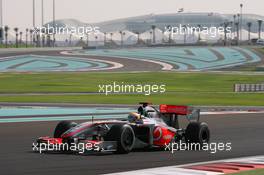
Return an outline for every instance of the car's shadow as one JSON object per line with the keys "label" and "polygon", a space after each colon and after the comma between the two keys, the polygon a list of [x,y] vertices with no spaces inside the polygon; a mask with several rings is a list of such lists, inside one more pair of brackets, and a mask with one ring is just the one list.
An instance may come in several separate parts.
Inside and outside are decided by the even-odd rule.
{"label": "car's shadow", "polygon": [[[87,156],[105,156],[122,155],[114,152],[99,152],[93,151],[82,153],[75,152],[69,151],[60,152],[52,151],[45,151],[40,153],[39,151],[35,151],[31,150],[33,151],[28,151],[28,153],[37,154],[55,155],[70,155]],[[164,152],[164,148],[146,148],[144,149],[135,149],[131,151],[131,153],[136,152]]]}

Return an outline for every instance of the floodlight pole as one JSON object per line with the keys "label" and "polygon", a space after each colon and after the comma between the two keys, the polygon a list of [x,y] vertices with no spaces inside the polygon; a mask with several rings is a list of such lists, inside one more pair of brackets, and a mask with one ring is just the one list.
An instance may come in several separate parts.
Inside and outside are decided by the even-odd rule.
{"label": "floodlight pole", "polygon": [[32,3],[33,7],[33,28],[37,27],[35,25],[35,0],[33,0],[33,5]]}
{"label": "floodlight pole", "polygon": [[243,38],[242,34],[243,24],[243,15],[242,17],[243,13],[243,5],[241,2],[240,7],[240,39],[242,42]]}
{"label": "floodlight pole", "polygon": [[3,27],[3,4],[2,0],[0,0],[0,27]]}
{"label": "floodlight pole", "polygon": [[233,36],[235,39],[236,31],[236,15],[233,15],[233,30],[232,28],[233,32]]}
{"label": "floodlight pole", "polygon": [[241,26],[240,21],[241,23],[240,19],[240,15],[238,12],[237,17],[237,24],[238,22],[237,29],[237,45],[240,45],[240,37],[241,39],[240,32],[240,24]]}
{"label": "floodlight pole", "polygon": [[41,15],[42,23],[42,27],[44,24],[44,0],[42,0],[41,3],[41,10],[42,14],[41,12],[42,17]]}
{"label": "floodlight pole", "polygon": [[45,29],[43,33],[42,27],[44,27],[44,0],[41,0],[41,29],[40,33],[42,34],[41,38],[42,42],[42,47],[46,46],[45,45],[45,35],[46,31]]}
{"label": "floodlight pole", "polygon": [[55,10],[56,6],[55,8],[56,3],[55,5],[55,0],[53,0],[53,32],[54,30],[53,35],[53,47],[55,47],[55,32],[56,34],[55,25]]}
{"label": "floodlight pole", "polygon": [[36,41],[36,30],[35,15],[35,0],[32,0],[32,6],[33,4],[32,9],[33,15],[32,13],[33,17],[32,15],[33,20],[32,18],[33,22],[32,20],[33,24],[32,23],[33,26],[33,32],[34,30],[33,35],[33,46]]}
{"label": "floodlight pole", "polygon": [[1,34],[0,43],[1,45],[3,41],[3,29],[4,31],[3,22],[3,4],[2,0],[0,0],[0,28],[1,28],[0,32],[2,32]]}

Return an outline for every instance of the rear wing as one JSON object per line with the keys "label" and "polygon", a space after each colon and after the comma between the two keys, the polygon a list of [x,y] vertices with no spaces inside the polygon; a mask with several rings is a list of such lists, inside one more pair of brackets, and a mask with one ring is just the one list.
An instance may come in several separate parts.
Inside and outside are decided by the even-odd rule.
{"label": "rear wing", "polygon": [[163,104],[159,106],[160,113],[165,114],[178,115],[176,116],[181,115],[186,116],[189,121],[199,121],[200,119],[200,109],[194,109],[193,107],[187,106],[171,105],[169,105]]}

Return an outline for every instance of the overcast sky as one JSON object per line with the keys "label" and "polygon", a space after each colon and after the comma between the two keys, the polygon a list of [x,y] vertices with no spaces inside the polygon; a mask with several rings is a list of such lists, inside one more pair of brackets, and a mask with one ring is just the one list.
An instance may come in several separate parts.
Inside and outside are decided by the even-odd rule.
{"label": "overcast sky", "polygon": [[[71,18],[77,19],[81,21],[89,23],[94,22],[98,22],[106,20],[135,16],[153,13],[155,14],[168,13],[176,13],[178,8],[184,8],[186,12],[206,12],[233,13],[239,13],[239,4],[244,3],[244,13],[250,13],[264,15],[264,0],[177,0],[106,0],[56,0],[56,19]],[[31,27],[32,25],[32,0],[2,0],[3,2],[4,25],[15,26],[22,28]],[[45,6],[45,22],[52,20],[52,0],[44,0]],[[38,26],[41,22],[41,12],[40,10],[41,0],[36,0],[37,16],[36,18]]]}

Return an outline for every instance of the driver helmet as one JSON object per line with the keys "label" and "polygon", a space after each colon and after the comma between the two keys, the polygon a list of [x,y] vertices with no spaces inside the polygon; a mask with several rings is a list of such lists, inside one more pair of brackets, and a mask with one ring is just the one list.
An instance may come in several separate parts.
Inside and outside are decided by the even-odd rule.
{"label": "driver helmet", "polygon": [[131,112],[130,114],[129,112],[128,119],[130,122],[135,122],[141,119],[141,115],[135,112]]}

